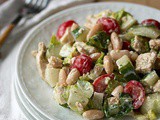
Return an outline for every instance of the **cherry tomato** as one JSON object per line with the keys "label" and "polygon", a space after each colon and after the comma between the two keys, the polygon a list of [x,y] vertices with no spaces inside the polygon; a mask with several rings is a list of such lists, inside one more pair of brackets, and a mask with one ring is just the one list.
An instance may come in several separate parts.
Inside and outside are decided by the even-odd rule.
{"label": "cherry tomato", "polygon": [[90,71],[92,67],[92,59],[88,56],[84,54],[77,56],[75,59],[71,68],[74,69],[72,68],[77,68],[81,74],[82,75]]}
{"label": "cherry tomato", "polygon": [[107,74],[103,75],[95,79],[94,83],[93,81],[94,90],[95,92],[102,93],[104,92],[107,86],[106,79],[106,77],[109,77],[110,79],[114,79],[114,74]]}
{"label": "cherry tomato", "polygon": [[143,23],[140,24],[147,26],[153,25],[159,29],[160,29],[160,24],[157,20],[151,19],[147,19],[141,22]]}
{"label": "cherry tomato", "polygon": [[131,43],[127,41],[123,41],[123,44],[122,49],[125,50],[130,50],[130,45]]}
{"label": "cherry tomato", "polygon": [[133,99],[133,103],[134,109],[138,109],[143,103],[145,99],[145,91],[141,83],[137,81],[133,80],[132,80],[128,82],[124,89],[124,93],[127,93],[131,95]]}
{"label": "cherry tomato", "polygon": [[105,17],[101,17],[103,18],[98,19],[97,23],[102,23],[103,24],[103,28],[106,33],[111,34],[113,32],[120,33],[120,27],[118,23],[115,19],[107,17],[108,18]]}
{"label": "cherry tomato", "polygon": [[63,36],[67,28],[67,27],[71,27],[73,23],[77,23],[76,22],[72,20],[69,20],[65,22],[60,25],[58,29],[57,34],[56,34],[59,39]]}

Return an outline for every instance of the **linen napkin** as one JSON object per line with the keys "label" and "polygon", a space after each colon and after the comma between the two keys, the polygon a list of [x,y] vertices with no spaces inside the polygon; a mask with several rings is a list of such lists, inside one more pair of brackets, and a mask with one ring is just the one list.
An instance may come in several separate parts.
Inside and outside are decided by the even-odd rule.
{"label": "linen napkin", "polygon": [[[16,73],[15,68],[17,55],[18,53],[19,47],[23,38],[23,37],[27,32],[30,29],[44,19],[57,12],[63,9],[80,4],[94,1],[92,0],[51,0],[47,8],[42,11],[38,14],[29,19],[27,18],[29,17],[24,18],[21,22],[13,31],[3,46],[0,50],[1,54],[0,59],[0,120],[26,120],[25,116],[23,114],[17,104],[16,99],[14,95],[14,87],[13,83],[16,78]],[[2,32],[2,28],[8,24],[16,15],[19,9],[22,8],[23,4],[24,4],[22,0],[10,0],[0,5],[0,29]]]}

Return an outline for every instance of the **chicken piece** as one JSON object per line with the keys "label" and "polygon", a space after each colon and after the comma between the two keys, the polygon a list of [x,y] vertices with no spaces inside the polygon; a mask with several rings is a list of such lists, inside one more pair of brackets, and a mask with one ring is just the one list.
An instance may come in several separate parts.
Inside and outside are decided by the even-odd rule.
{"label": "chicken piece", "polygon": [[45,44],[42,42],[41,41],[38,45],[38,53],[36,55],[36,61],[38,70],[40,75],[43,80],[45,80],[45,72],[46,66],[48,63],[47,59],[45,58],[46,48]]}
{"label": "chicken piece", "polygon": [[147,38],[143,38],[139,36],[135,36],[135,38],[131,41],[131,45],[134,50],[139,53],[144,53],[149,51],[149,47],[148,40],[145,39]]}
{"label": "chicken piece", "polygon": [[153,91],[156,92],[160,92],[160,81],[159,79],[153,87]]}
{"label": "chicken piece", "polygon": [[63,62],[59,57],[51,56],[48,60],[50,65],[51,65],[55,68],[62,68],[62,64]]}
{"label": "chicken piece", "polygon": [[154,50],[158,50],[160,47],[160,39],[151,39],[149,42],[149,44],[150,48]]}
{"label": "chicken piece", "polygon": [[55,64],[57,63],[57,59],[55,60],[54,61],[54,56],[52,56],[49,60],[50,63],[48,63],[48,62],[45,55],[46,55],[46,48],[43,42],[40,42],[38,46],[38,51],[36,55],[36,61],[38,70],[40,75],[42,79],[48,83],[51,87],[54,87],[58,81],[58,76],[60,69],[55,68],[52,66],[56,66],[57,68],[57,65],[60,66],[58,61],[58,63],[59,64]]}
{"label": "chicken piece", "polygon": [[37,50],[33,50],[31,53],[33,57],[37,57],[36,56],[38,52]]}
{"label": "chicken piece", "polygon": [[154,52],[150,52],[152,53],[148,53],[140,54],[136,60],[136,71],[141,73],[145,73],[143,74],[147,73],[151,72],[151,71],[154,66],[155,61],[157,57],[157,54]]}

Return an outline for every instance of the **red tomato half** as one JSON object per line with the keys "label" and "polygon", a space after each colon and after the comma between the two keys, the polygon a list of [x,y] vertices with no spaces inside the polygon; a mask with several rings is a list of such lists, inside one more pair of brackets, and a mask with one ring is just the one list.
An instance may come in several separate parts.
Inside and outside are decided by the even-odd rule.
{"label": "red tomato half", "polygon": [[147,19],[141,22],[143,23],[140,24],[148,26],[153,25],[159,29],[160,29],[160,24],[157,20],[151,19]]}
{"label": "red tomato half", "polygon": [[124,89],[124,93],[127,93],[131,95],[133,99],[133,103],[134,109],[138,109],[143,103],[145,99],[145,91],[141,83],[137,81],[133,80],[132,80],[128,82]]}
{"label": "red tomato half", "polygon": [[94,83],[93,81],[94,90],[95,92],[102,93],[104,92],[107,86],[106,79],[106,77],[109,77],[110,79],[114,79],[114,74],[107,74],[103,75],[95,79]]}
{"label": "red tomato half", "polygon": [[90,71],[92,67],[92,59],[88,56],[84,54],[77,56],[75,59],[71,68],[77,68],[78,70],[81,74],[82,75]]}
{"label": "red tomato half", "polygon": [[123,41],[123,45],[122,49],[125,50],[130,50],[130,45],[131,43],[127,41]]}
{"label": "red tomato half", "polygon": [[77,23],[76,22],[72,20],[69,20],[65,22],[60,25],[58,29],[57,34],[56,34],[59,39],[63,36],[67,28],[67,27],[71,27],[73,23]]}
{"label": "red tomato half", "polygon": [[102,23],[103,24],[103,28],[106,33],[111,34],[113,32],[120,33],[120,27],[118,23],[115,19],[111,18],[107,17],[109,18],[103,17],[99,19],[98,19],[97,23]]}

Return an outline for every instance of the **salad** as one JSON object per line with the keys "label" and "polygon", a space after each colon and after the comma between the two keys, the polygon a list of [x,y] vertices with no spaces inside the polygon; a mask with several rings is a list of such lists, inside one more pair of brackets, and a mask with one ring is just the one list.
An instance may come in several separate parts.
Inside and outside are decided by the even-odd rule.
{"label": "salad", "polygon": [[72,20],[66,21],[59,26],[56,35],[52,35],[49,45],[46,47],[44,43],[40,42],[38,45],[38,50],[32,52],[36,59],[37,67],[41,78],[54,88],[54,99],[62,106],[70,109],[82,115],[84,118],[94,120],[94,119],[111,118],[121,118],[125,116],[131,116],[138,120],[153,120],[157,119],[160,112],[160,53],[160,24],[157,20],[151,19],[147,19],[139,23],[131,14],[122,9],[122,10],[115,12],[110,10],[106,10],[96,14],[88,16],[84,26],[79,25],[76,21]]}

